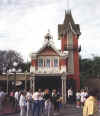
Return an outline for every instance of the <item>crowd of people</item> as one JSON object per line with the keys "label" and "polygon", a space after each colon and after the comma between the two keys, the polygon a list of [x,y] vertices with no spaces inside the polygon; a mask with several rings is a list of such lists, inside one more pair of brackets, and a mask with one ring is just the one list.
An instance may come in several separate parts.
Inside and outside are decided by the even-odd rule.
{"label": "crowd of people", "polygon": [[[10,98],[11,96],[10,102],[12,102],[14,107],[17,109],[18,106],[20,109],[20,116],[28,116],[32,115],[33,116],[41,116],[42,113],[45,116],[52,116],[52,114],[57,115],[59,112],[62,105],[63,100],[61,96],[60,92],[55,89],[51,91],[48,89],[46,89],[43,91],[40,89],[34,92],[31,89],[27,90],[19,91],[17,88],[16,91],[11,91],[9,94]],[[95,115],[98,109],[97,107],[98,101],[98,91],[94,90],[93,89],[89,90],[85,88],[86,89],[81,89],[81,91],[79,91],[79,90],[74,93],[73,89],[71,88],[70,87],[67,91],[67,96],[68,100],[67,103],[72,104],[76,103],[76,108],[83,108],[83,116],[97,116],[99,115]],[[4,92],[1,88],[0,91],[0,111],[2,108],[4,98],[7,94],[8,97],[8,93]],[[75,100],[74,98],[75,96]]]}
{"label": "crowd of people", "polygon": [[76,108],[82,108],[83,110],[83,116],[100,116],[100,97],[99,90],[95,88],[96,89],[92,88],[90,89],[86,88],[79,90],[74,93],[73,89],[72,88],[68,89],[67,94],[68,92],[68,102],[69,104],[73,104],[74,100],[73,100],[75,96],[76,106]]}
{"label": "crowd of people", "polygon": [[19,104],[20,110],[20,116],[26,116],[24,115],[29,116],[31,114],[33,116],[40,116],[42,112],[45,116],[51,116],[53,112],[53,114],[55,114],[59,113],[60,108],[62,103],[62,99],[60,93],[55,89],[51,91],[49,89],[45,89],[43,92],[41,89],[39,89],[33,93],[33,92],[30,88],[30,90],[19,91],[17,89],[16,91],[13,95],[13,90],[10,94],[10,96],[14,96],[17,101],[17,104]]}
{"label": "crowd of people", "polygon": [[68,94],[68,103],[71,104],[73,104],[76,100],[76,107],[79,108],[84,106],[84,103],[86,99],[88,96],[88,89],[84,89],[78,90],[74,93],[73,89],[71,88],[69,88],[67,92]]}
{"label": "crowd of people", "polygon": [[86,89],[82,89],[80,92],[79,89],[76,93],[76,107],[78,108],[83,107],[85,102],[88,97],[89,93],[88,95],[88,90]]}

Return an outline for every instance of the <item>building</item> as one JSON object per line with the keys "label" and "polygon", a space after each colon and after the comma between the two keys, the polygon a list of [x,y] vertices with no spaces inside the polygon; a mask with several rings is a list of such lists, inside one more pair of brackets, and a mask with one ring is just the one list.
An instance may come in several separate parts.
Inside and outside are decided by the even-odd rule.
{"label": "building", "polygon": [[79,61],[79,52],[81,48],[78,45],[78,39],[81,33],[80,32],[80,28],[78,24],[75,24],[74,20],[72,16],[71,11],[65,11],[65,14],[64,23],[58,25],[58,35],[59,39],[61,42],[61,48],[60,50],[56,49],[55,44],[54,46],[53,38],[49,32],[46,35],[44,39],[44,44],[36,53],[32,53],[31,56],[31,64],[32,64],[30,68],[31,78],[30,84],[31,88],[35,91],[35,90],[40,88],[45,89],[47,88],[52,89],[57,89],[60,91],[61,91],[64,102],[66,102],[66,90],[69,88],[73,88],[74,90],[79,89],[80,89],[80,84]]}
{"label": "building", "polygon": [[73,90],[81,89],[80,88],[80,81],[79,62],[79,53],[81,49],[78,44],[78,40],[81,33],[80,32],[80,28],[78,24],[75,24],[75,23],[70,10],[66,11],[68,12],[65,11],[65,15],[63,24],[59,24],[58,27],[58,33],[59,41],[61,41],[61,46],[60,50],[56,49],[55,44],[54,44],[52,35],[48,32],[44,38],[44,43],[41,49],[40,47],[39,49],[36,53],[32,53],[31,56],[31,62],[30,73],[12,73],[8,74],[0,75],[0,85],[4,86],[8,93],[9,90],[13,88],[13,90],[17,86],[22,89],[26,88],[33,88],[34,92],[37,89],[41,88],[44,89],[48,88],[52,90],[52,89],[56,89],[60,91],[62,95],[64,102],[66,102],[66,98],[67,94],[66,92],[68,88],[73,88]]}
{"label": "building", "polygon": [[81,33],[80,30],[79,24],[75,24],[75,23],[70,10],[66,12],[65,10],[65,16],[64,23],[59,25],[58,26],[58,34],[59,38],[61,41],[61,50],[62,52],[67,51],[68,51],[68,61],[67,70],[68,68],[67,72],[68,70],[67,78],[71,79],[69,78],[71,78],[75,80],[76,89],[79,89],[80,87],[80,79],[79,74],[80,76],[79,69],[79,53],[81,50],[81,46],[78,46],[78,40]]}

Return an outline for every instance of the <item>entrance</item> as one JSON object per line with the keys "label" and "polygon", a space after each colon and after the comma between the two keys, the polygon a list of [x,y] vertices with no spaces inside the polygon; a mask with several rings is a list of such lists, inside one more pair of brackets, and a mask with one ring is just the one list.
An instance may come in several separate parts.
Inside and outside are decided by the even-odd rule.
{"label": "entrance", "polygon": [[36,90],[40,88],[41,89],[43,90],[48,88],[48,89],[52,90],[53,89],[61,90],[61,84],[62,86],[61,82],[61,78],[56,76],[44,76],[46,77],[39,76],[41,77],[36,77],[35,80],[35,88]]}

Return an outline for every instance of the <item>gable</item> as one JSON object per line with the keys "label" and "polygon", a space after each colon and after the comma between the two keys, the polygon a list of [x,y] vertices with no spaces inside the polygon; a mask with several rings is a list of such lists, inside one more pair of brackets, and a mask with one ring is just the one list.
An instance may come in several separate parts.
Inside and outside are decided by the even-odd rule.
{"label": "gable", "polygon": [[48,46],[42,50],[38,55],[39,55],[43,56],[41,55],[49,56],[47,55],[52,56],[59,56],[57,52],[52,48],[49,46]]}

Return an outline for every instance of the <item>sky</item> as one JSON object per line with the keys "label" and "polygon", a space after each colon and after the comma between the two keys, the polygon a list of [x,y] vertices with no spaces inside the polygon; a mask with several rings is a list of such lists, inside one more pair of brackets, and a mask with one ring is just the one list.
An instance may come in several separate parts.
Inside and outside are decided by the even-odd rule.
{"label": "sky", "polygon": [[75,23],[80,25],[80,30],[82,34],[81,35],[79,39],[79,45],[81,45],[82,50],[79,54],[84,58],[91,58],[94,56],[100,56],[100,5],[100,0],[69,0],[69,3],[68,0],[0,0],[0,50],[15,50],[20,53],[25,61],[27,61],[28,60],[31,53],[36,51],[42,47],[44,41],[44,37],[48,31],[48,29],[49,29],[52,36],[53,36],[53,40],[55,44],[56,48],[60,49],[60,40],[58,40],[58,24],[62,24],[64,20],[65,12],[65,10],[71,9],[71,10]]}

